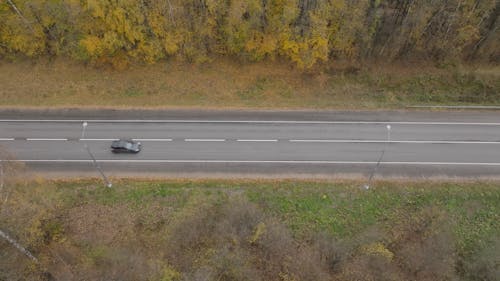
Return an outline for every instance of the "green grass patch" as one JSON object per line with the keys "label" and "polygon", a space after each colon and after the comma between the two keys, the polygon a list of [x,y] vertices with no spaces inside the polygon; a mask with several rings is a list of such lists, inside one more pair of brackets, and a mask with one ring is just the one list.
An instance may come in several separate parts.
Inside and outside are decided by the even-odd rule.
{"label": "green grass patch", "polygon": [[378,183],[375,188],[367,191],[360,188],[360,185],[323,183],[303,183],[299,185],[295,183],[280,182],[273,186],[256,187],[247,191],[250,199],[264,206],[267,210],[280,217],[299,235],[310,234],[310,232],[326,231],[339,238],[348,238],[359,234],[370,227],[376,225],[389,229],[397,222],[401,221],[425,208],[435,207],[447,213],[451,225],[458,238],[458,245],[462,254],[468,254],[485,246],[494,235],[500,233],[500,188],[498,183],[478,183],[474,184],[450,183],[422,183],[398,184],[387,182]]}

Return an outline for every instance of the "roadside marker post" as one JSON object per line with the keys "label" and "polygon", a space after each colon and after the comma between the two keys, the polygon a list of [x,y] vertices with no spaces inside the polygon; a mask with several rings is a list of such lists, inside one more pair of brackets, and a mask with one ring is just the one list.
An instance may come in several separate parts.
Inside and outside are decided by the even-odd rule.
{"label": "roadside marker post", "polygon": [[367,183],[362,187],[367,190],[370,189],[370,184],[372,180],[372,179],[377,171],[380,164],[387,148],[387,146],[391,141],[391,125],[387,124],[389,125],[386,125],[387,133],[387,139],[385,143],[384,142],[384,146],[379,158],[378,159],[376,165],[373,170],[369,177]]}
{"label": "roadside marker post", "polygon": [[3,166],[3,162],[4,161],[0,160],[0,192],[2,191],[4,184],[4,175]]}
{"label": "roadside marker post", "polygon": [[82,124],[83,129],[82,130],[81,139],[84,139],[85,134],[85,130],[88,125],[88,124],[85,120]]}
{"label": "roadside marker post", "polygon": [[[93,164],[98,171],[101,175],[105,183],[106,187],[111,188],[112,186],[112,184],[108,179],[104,173],[104,172],[99,164],[96,160],[90,149],[85,141],[84,142],[84,147],[88,153],[92,160]],[[82,129],[81,140],[84,140],[86,127],[88,126],[88,124],[85,120],[82,124]]]}

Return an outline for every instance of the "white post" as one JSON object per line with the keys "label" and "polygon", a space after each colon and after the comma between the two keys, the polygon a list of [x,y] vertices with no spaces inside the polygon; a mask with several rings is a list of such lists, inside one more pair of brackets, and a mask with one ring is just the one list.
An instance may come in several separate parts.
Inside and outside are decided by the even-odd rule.
{"label": "white post", "polygon": [[0,192],[3,188],[4,184],[4,175],[3,166],[3,162],[4,161],[0,160]]}
{"label": "white post", "polygon": [[[96,160],[90,149],[85,141],[84,142],[84,147],[88,153],[92,160],[95,167],[101,175],[106,185],[106,187],[111,188],[112,186],[112,184],[108,179],[104,173],[102,169]],[[83,142],[83,140],[85,136],[85,130],[88,125],[88,124],[86,121],[82,123],[82,130],[81,139]]]}
{"label": "white post", "polygon": [[378,157],[377,163],[369,177],[367,182],[363,187],[363,188],[368,189],[370,188],[370,184],[372,180],[372,179],[377,171],[378,167],[379,167],[386,150],[388,144],[390,143],[391,139],[391,134],[390,136],[391,130],[391,125],[387,124],[389,125],[386,125],[387,133],[387,139],[385,143],[382,151],[379,158]]}
{"label": "white post", "polygon": [[84,123],[83,121],[82,127],[83,127],[82,129],[81,140],[84,139],[85,134],[85,130],[88,124],[86,121]]}

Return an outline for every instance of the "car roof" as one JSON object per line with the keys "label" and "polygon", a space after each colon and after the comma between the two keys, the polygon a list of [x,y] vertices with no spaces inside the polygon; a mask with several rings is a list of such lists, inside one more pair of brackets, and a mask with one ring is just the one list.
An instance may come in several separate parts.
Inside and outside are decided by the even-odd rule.
{"label": "car roof", "polygon": [[111,146],[114,147],[126,147],[128,143],[130,145],[134,145],[137,143],[131,140],[125,140],[121,139],[119,140],[115,140],[113,141]]}

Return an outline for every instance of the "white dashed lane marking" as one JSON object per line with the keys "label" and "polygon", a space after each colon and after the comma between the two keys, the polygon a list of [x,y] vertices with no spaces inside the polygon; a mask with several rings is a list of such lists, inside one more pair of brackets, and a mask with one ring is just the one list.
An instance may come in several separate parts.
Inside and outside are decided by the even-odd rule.
{"label": "white dashed lane marking", "polygon": [[186,142],[224,142],[227,140],[223,139],[185,139]]}
{"label": "white dashed lane marking", "polygon": [[240,142],[278,142],[278,140],[276,139],[238,139],[235,141]]}
{"label": "white dashed lane marking", "polygon": [[120,140],[118,139],[99,139],[95,138],[95,139],[88,138],[86,139],[79,139],[79,141],[111,141]]}
{"label": "white dashed lane marking", "polygon": [[27,141],[68,141],[68,139],[66,138],[26,138]]}
{"label": "white dashed lane marking", "polygon": [[174,140],[172,139],[133,139],[134,141],[138,141],[153,142],[170,142]]}

